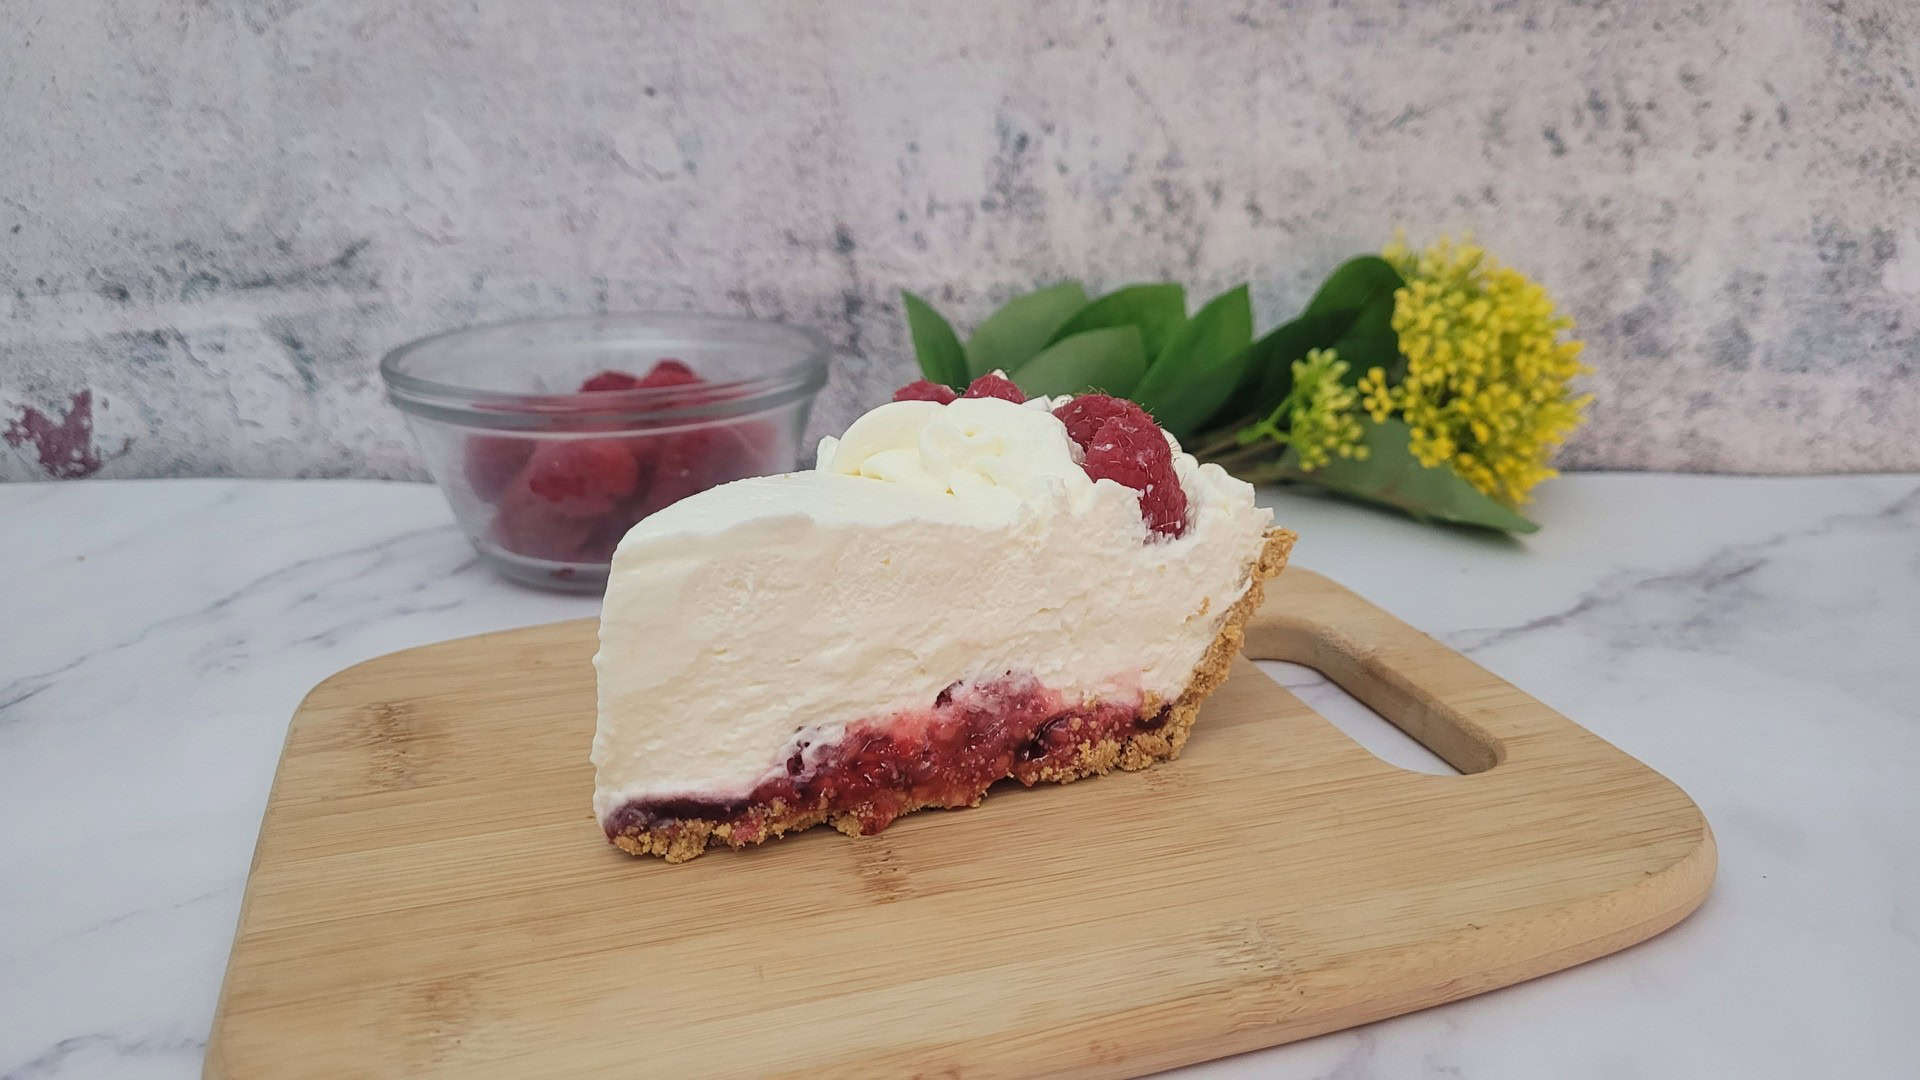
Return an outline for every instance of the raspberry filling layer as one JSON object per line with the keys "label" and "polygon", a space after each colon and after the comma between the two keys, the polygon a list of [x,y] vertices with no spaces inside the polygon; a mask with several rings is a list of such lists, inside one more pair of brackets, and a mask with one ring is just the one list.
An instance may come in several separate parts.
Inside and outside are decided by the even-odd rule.
{"label": "raspberry filling layer", "polygon": [[637,830],[668,829],[690,820],[731,825],[734,845],[759,842],[772,824],[817,812],[852,815],[865,835],[880,831],[904,812],[927,805],[955,808],[974,805],[993,783],[1008,776],[1030,787],[1075,765],[1083,745],[1122,741],[1139,732],[1156,730],[1166,723],[1169,707],[1143,713],[1137,701],[1110,700],[1072,704],[1030,676],[1009,675],[990,682],[948,687],[931,706],[853,725],[831,746],[812,746],[801,736],[787,749],[783,768],[738,799],[691,796],[632,800],[610,815],[604,826],[609,837]]}

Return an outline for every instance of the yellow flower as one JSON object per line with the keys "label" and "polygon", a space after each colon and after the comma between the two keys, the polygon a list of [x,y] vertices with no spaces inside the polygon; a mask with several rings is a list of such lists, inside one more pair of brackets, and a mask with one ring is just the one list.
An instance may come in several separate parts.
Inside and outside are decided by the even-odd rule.
{"label": "yellow flower", "polygon": [[1516,271],[1499,265],[1477,246],[1443,239],[1416,253],[1398,238],[1381,253],[1407,283],[1396,292],[1392,325],[1409,368],[1397,387],[1387,388],[1383,371],[1371,370],[1358,386],[1368,412],[1377,422],[1397,413],[1410,427],[1412,453],[1426,467],[1447,464],[1480,491],[1511,506],[1524,503],[1534,485],[1556,473],[1547,465],[1552,452],[1581,422],[1589,396],[1571,394],[1569,380],[1590,370],[1578,362],[1581,343],[1561,337],[1573,328],[1571,320],[1556,313],[1545,290]]}
{"label": "yellow flower", "polygon": [[[1271,416],[1240,434],[1243,444],[1264,437],[1294,447],[1301,471],[1313,471],[1335,458],[1366,460],[1370,451],[1361,443],[1364,432],[1358,412],[1360,393],[1343,381],[1350,365],[1339,359],[1333,349],[1310,349],[1305,358],[1292,363],[1293,383],[1291,391]],[[1287,421],[1285,430],[1280,426],[1283,418]]]}
{"label": "yellow flower", "polygon": [[1396,407],[1394,393],[1386,384],[1386,375],[1383,368],[1375,366],[1362,377],[1356,388],[1361,395],[1363,406],[1376,423],[1386,420]]}

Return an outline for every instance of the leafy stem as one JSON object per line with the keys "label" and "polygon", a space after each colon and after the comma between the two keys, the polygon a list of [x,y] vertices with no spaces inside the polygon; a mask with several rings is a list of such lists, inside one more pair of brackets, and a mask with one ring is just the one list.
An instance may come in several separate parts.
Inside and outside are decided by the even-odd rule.
{"label": "leafy stem", "polygon": [[1241,470],[1251,466],[1272,455],[1274,448],[1264,444],[1257,444],[1244,446],[1222,453],[1206,455],[1204,459],[1215,463],[1235,475],[1242,475]]}
{"label": "leafy stem", "polygon": [[1262,465],[1255,466],[1234,472],[1236,476],[1252,484],[1259,485],[1283,482],[1299,482],[1309,479],[1306,475],[1283,460],[1279,460]]}
{"label": "leafy stem", "polygon": [[1238,425],[1231,425],[1203,435],[1188,450],[1198,458],[1211,461],[1241,445]]}

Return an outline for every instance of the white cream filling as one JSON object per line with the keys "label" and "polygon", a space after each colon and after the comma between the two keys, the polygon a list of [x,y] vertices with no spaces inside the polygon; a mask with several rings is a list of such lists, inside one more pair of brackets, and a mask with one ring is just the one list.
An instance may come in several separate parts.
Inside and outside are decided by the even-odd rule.
{"label": "white cream filling", "polygon": [[883,405],[857,420],[840,440],[822,439],[816,470],[733,482],[686,499],[635,525],[615,552],[600,621],[595,811],[603,818],[632,798],[742,795],[781,767],[797,736],[830,747],[853,721],[928,706],[947,685],[1026,671],[1069,698],[1179,694],[1234,602],[1245,592],[1272,512],[1255,507],[1252,487],[1175,449],[1176,470],[1189,499],[1189,527],[1181,538],[1149,537],[1133,489],[1085,476],[1076,446],[1042,399],[1022,405],[991,399],[965,399],[946,405],[912,401]]}

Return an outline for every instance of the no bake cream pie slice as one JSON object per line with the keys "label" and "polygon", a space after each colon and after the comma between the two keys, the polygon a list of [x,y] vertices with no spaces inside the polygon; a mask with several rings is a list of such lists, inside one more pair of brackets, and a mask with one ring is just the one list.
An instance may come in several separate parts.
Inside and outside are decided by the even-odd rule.
{"label": "no bake cream pie slice", "polygon": [[816,470],[737,481],[689,497],[635,525],[614,554],[599,631],[595,809],[609,839],[624,850],[683,862],[716,843],[741,848],[828,821],[849,834],[870,834],[917,808],[975,806],[998,779],[1063,782],[1177,756],[1203,699],[1222,681],[1266,580],[1283,568],[1294,535],[1272,527],[1249,485],[1187,455],[1133,403],[1097,395],[1024,401],[1007,380],[986,375],[959,401],[946,389],[919,383],[857,420],[840,440],[822,440]]}

